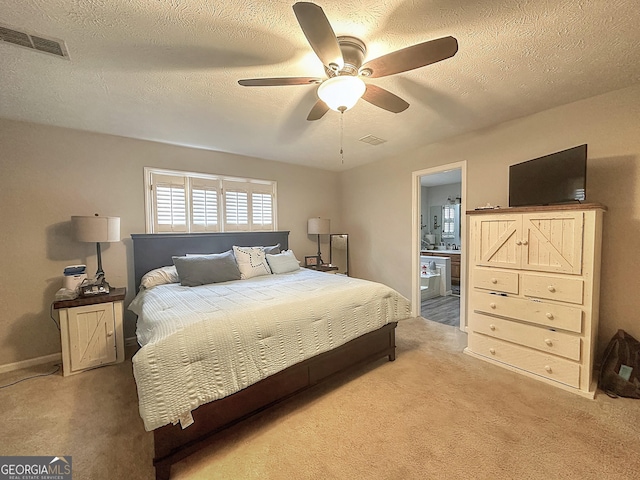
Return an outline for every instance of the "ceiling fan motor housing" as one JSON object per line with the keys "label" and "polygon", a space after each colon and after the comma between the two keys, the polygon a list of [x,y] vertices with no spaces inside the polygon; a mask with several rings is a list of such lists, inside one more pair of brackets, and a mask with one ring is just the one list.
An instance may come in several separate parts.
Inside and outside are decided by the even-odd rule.
{"label": "ceiling fan motor housing", "polygon": [[337,38],[343,56],[344,66],[340,71],[336,72],[329,68],[325,67],[325,71],[329,77],[344,75],[357,76],[366,54],[366,46],[360,39],[350,36],[341,36]]}

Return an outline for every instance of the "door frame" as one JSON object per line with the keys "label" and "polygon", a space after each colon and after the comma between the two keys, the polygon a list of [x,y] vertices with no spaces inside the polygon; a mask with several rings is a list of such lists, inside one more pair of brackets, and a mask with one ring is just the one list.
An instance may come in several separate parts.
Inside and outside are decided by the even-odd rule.
{"label": "door frame", "polygon": [[419,317],[421,313],[420,280],[420,258],[421,236],[420,225],[421,203],[421,185],[420,180],[422,176],[440,173],[450,170],[461,169],[461,240],[460,305],[460,330],[467,332],[467,317],[466,313],[467,295],[467,227],[466,209],[467,187],[467,161],[461,161],[412,172],[412,266],[411,270],[412,280],[412,313],[412,317]]}

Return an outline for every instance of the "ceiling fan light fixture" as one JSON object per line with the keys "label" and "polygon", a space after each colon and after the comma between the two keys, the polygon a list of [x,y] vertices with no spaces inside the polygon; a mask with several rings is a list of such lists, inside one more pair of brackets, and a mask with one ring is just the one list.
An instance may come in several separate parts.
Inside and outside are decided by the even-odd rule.
{"label": "ceiling fan light fixture", "polygon": [[343,111],[351,109],[363,95],[366,89],[366,85],[359,77],[351,76],[337,76],[324,81],[318,88],[317,95],[331,109],[337,111]]}

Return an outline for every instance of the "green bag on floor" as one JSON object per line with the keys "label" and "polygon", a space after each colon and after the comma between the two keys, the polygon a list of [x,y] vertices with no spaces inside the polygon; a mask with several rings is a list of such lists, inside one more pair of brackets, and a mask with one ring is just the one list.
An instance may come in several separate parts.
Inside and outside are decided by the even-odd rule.
{"label": "green bag on floor", "polygon": [[606,348],[604,355],[598,383],[600,388],[608,395],[614,397],[619,396],[640,399],[640,343],[630,335],[623,330],[618,330]]}

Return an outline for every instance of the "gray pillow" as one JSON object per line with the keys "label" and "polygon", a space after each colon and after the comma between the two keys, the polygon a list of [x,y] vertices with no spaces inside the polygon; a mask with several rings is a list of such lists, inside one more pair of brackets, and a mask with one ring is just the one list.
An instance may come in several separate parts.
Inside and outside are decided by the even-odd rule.
{"label": "gray pillow", "polygon": [[273,246],[268,246],[262,247],[266,255],[267,254],[271,254],[273,255],[281,253],[281,250],[279,242],[278,244],[277,244]]}
{"label": "gray pillow", "polygon": [[240,271],[237,264],[232,250],[223,253],[197,256],[192,256],[172,257],[180,279],[181,285],[190,287],[195,286],[241,279]]}

